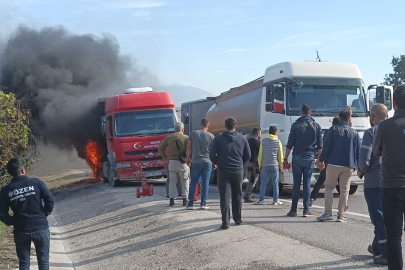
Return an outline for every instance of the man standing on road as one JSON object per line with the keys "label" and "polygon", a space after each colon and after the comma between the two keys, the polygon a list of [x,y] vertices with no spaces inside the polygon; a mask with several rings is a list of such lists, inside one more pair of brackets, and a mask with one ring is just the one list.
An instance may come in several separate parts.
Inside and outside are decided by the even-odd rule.
{"label": "man standing on road", "polygon": [[[169,192],[170,178],[169,165],[169,161],[165,159],[164,161],[165,165],[164,167],[167,175],[166,178],[166,200],[168,200],[170,199]],[[183,199],[182,194],[182,185],[180,181],[178,181],[176,185],[178,193],[177,199]],[[168,148],[166,148],[166,155],[170,154],[169,153]]]}
{"label": "man standing on road", "polygon": [[207,209],[209,208],[206,203],[207,198],[209,189],[209,182],[211,174],[212,169],[212,165],[211,161],[209,157],[209,151],[212,141],[214,138],[213,134],[208,132],[209,126],[209,120],[205,119],[201,119],[200,126],[201,130],[192,131],[188,139],[187,150],[187,163],[191,168],[190,173],[191,179],[190,188],[187,210],[193,210],[194,196],[195,196],[196,186],[201,176],[202,181],[201,200],[200,209]]}
{"label": "man standing on road", "polygon": [[387,240],[383,214],[382,204],[381,181],[381,156],[377,156],[372,153],[373,142],[378,125],[382,121],[388,119],[388,111],[386,106],[382,104],[375,104],[370,111],[370,123],[372,127],[365,132],[363,136],[358,164],[358,175],[361,179],[364,175],[364,196],[367,203],[370,219],[374,226],[374,239],[372,244],[367,248],[374,256],[374,263],[381,264],[387,264],[387,257],[386,244]]}
{"label": "man standing on road", "polygon": [[[34,243],[36,252],[39,270],[49,270],[49,264],[50,234],[47,217],[52,212],[54,205],[54,198],[46,186],[40,179],[27,177],[23,162],[20,158],[13,158],[6,165],[8,173],[13,177],[12,182],[2,188],[0,194],[0,221],[9,226],[14,225],[14,239],[16,248],[16,252],[19,260],[19,269],[30,269],[30,258],[31,242]],[[9,216],[9,207],[13,211],[13,216]]]}
{"label": "man standing on road", "polygon": [[333,191],[338,183],[339,181],[340,191],[340,197],[338,207],[337,222],[346,222],[344,215],[347,208],[351,177],[354,170],[356,170],[359,156],[361,141],[357,131],[351,128],[351,115],[349,110],[342,110],[339,115],[339,119],[340,123],[331,127],[326,134],[323,151],[320,156],[317,163],[317,167],[321,170],[325,169],[325,159],[328,163],[326,171],[325,194],[325,209],[324,214],[317,218],[318,221],[328,221],[333,220],[332,214],[333,200]]}
{"label": "man standing on road", "polygon": [[236,225],[242,224],[241,214],[242,204],[242,188],[244,165],[251,157],[249,145],[246,138],[240,134],[236,132],[237,124],[236,120],[233,118],[226,118],[225,123],[226,131],[214,138],[214,139],[211,145],[209,156],[213,164],[218,166],[218,187],[220,198],[220,205],[222,217],[222,224],[219,229],[228,229],[230,222],[230,200],[232,196],[232,215]]}
{"label": "man standing on road", "polygon": [[273,188],[273,205],[280,205],[283,203],[279,199],[279,189],[278,185],[279,181],[279,176],[282,172],[283,166],[283,153],[281,141],[278,139],[277,132],[277,127],[273,126],[269,126],[269,135],[264,139],[262,144],[259,150],[258,162],[261,174],[260,198],[254,205],[263,205],[265,193],[268,181],[271,179]]}
{"label": "man standing on road", "polygon": [[251,151],[251,157],[249,161],[248,161],[246,165],[247,169],[247,174],[246,174],[249,181],[245,192],[244,199],[245,202],[252,202],[256,201],[252,198],[252,192],[258,180],[260,171],[259,172],[258,160],[258,156],[261,143],[260,140],[261,136],[261,132],[260,128],[256,127],[252,130],[251,136],[252,137],[248,139],[249,146]]}
{"label": "man standing on road", "polygon": [[303,184],[303,206],[304,204],[303,216],[306,217],[313,216],[312,212],[309,210],[310,192],[310,184],[315,155],[318,150],[318,157],[322,152],[323,143],[322,138],[322,131],[320,125],[311,117],[312,113],[311,109],[309,105],[303,104],[301,112],[301,117],[299,118],[292,124],[288,140],[285,158],[283,162],[287,162],[290,152],[294,147],[292,160],[293,180],[292,205],[290,211],[286,214],[293,217],[297,215],[297,209],[300,193],[301,181]]}
{"label": "man standing on road", "polygon": [[[325,169],[320,171],[320,173],[316,183],[311,193],[310,197],[310,199],[311,197],[309,206],[313,206],[311,205],[316,201],[317,197],[322,185],[324,185],[326,178],[326,172],[327,162],[325,162]],[[335,125],[339,124],[339,119],[338,117],[334,117],[332,121],[332,126]],[[327,131],[326,131],[323,137],[323,139],[326,137]]]}
{"label": "man standing on road", "polygon": [[393,96],[393,105],[395,112],[393,117],[379,123],[374,140],[373,151],[374,155],[382,155],[382,164],[381,168],[382,174],[382,179],[381,183],[383,203],[383,211],[387,237],[387,248],[388,270],[403,269],[402,246],[402,237],[403,223],[405,208],[405,115],[405,86],[400,86],[395,89]]}
{"label": "man standing on road", "polygon": [[[169,185],[170,207],[175,205],[174,201],[177,195],[177,190],[176,186],[178,181],[181,181],[182,185],[183,206],[187,206],[188,201],[189,181],[189,167],[186,163],[185,156],[186,149],[188,141],[188,136],[184,134],[184,124],[181,122],[177,122],[175,126],[175,133],[166,137],[160,145],[158,149],[159,152],[165,160],[168,160],[169,164],[170,181]],[[166,147],[170,148],[169,149],[169,156],[166,155]]]}

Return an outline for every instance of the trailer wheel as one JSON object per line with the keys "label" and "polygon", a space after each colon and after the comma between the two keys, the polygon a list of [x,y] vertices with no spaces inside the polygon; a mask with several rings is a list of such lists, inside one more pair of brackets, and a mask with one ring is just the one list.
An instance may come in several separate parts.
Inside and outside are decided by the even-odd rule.
{"label": "trailer wheel", "polygon": [[[351,195],[355,194],[358,188],[358,185],[350,185],[349,195]],[[336,185],[336,188],[339,194],[340,194],[340,186],[338,185]]]}

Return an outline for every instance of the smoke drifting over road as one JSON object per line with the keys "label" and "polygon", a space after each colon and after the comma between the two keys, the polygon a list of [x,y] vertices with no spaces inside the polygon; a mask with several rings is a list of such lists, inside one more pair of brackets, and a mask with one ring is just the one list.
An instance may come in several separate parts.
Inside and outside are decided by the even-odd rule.
{"label": "smoke drifting over road", "polygon": [[36,121],[34,129],[46,142],[67,150],[76,149],[80,157],[85,158],[85,146],[89,140],[102,142],[99,126],[99,119],[103,110],[97,104],[99,98],[122,93],[127,87],[147,86],[156,85],[157,80],[147,69],[135,66],[133,59],[121,55],[119,45],[113,37],[106,35],[99,37],[91,35],[77,35],[70,33],[62,27],[46,28],[38,31],[27,27],[20,27],[6,43],[0,57],[1,77],[1,87],[7,92],[14,92],[18,98],[29,100],[35,115]]}

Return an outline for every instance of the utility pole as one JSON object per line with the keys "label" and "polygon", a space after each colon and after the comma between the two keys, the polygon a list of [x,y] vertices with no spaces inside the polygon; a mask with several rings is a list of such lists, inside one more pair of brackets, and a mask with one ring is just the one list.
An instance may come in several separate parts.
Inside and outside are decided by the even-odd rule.
{"label": "utility pole", "polygon": [[317,61],[321,62],[321,60],[319,56],[318,50],[316,48],[316,57],[317,55],[316,59]]}

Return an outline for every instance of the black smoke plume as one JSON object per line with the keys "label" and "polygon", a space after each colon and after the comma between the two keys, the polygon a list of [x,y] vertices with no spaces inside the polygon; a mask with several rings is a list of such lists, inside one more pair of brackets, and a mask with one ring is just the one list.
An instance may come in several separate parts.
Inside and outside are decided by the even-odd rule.
{"label": "black smoke plume", "polygon": [[77,35],[70,33],[62,27],[45,28],[39,31],[28,27],[19,27],[13,35],[7,40],[0,58],[1,78],[0,84],[3,91],[14,93],[18,98],[26,100],[32,110],[36,120],[33,129],[36,135],[48,143],[67,150],[76,149],[79,157],[85,158],[85,146],[89,140],[97,141],[100,145],[106,145],[100,133],[99,120],[103,113],[103,107],[98,104],[99,98],[120,94],[128,87],[147,86],[152,86],[156,85],[157,80],[147,69],[136,66],[134,60],[129,57],[121,55],[118,43],[112,36]]}

